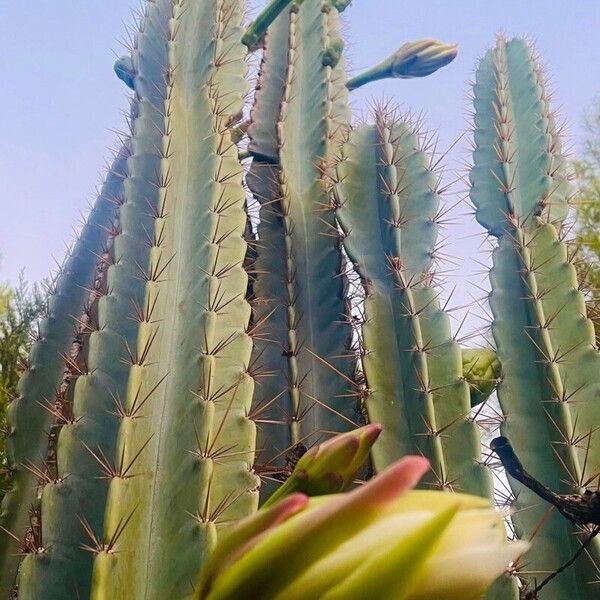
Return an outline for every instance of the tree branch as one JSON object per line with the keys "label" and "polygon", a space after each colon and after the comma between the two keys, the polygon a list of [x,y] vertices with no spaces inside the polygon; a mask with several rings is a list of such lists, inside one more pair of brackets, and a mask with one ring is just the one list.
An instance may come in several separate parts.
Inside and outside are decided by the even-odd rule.
{"label": "tree branch", "polygon": [[575,525],[593,525],[600,526],[600,491],[586,490],[583,494],[559,495],[540,482],[527,472],[516,455],[507,437],[499,437],[492,440],[490,447],[499,457],[507,473],[514,479],[518,481],[537,495],[551,504],[566,518]]}

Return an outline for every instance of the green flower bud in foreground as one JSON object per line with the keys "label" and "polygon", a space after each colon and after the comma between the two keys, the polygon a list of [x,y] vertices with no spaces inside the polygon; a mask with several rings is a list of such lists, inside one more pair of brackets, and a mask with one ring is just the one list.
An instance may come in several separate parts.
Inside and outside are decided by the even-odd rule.
{"label": "green flower bud in foreground", "polygon": [[487,348],[477,348],[475,349],[462,349],[463,375],[470,387],[471,399],[471,405],[476,406],[485,401],[495,389],[498,380],[501,376],[501,365],[498,359],[495,351]]}
{"label": "green flower bud in foreground", "polygon": [[390,57],[366,72],[350,80],[346,86],[351,90],[355,89],[372,81],[388,78],[400,78],[404,79],[428,76],[453,61],[458,53],[458,46],[454,44],[448,44],[432,39],[426,39],[405,44]]}
{"label": "green flower bud in foreground", "polygon": [[314,446],[301,457],[290,477],[268,500],[263,506],[270,506],[282,498],[294,492],[301,492],[310,496],[317,496],[344,491],[352,484],[358,472],[368,458],[371,448],[381,433],[382,427],[378,424],[371,424],[332,438],[322,444]]}
{"label": "green flower bud in foreground", "polygon": [[[290,496],[268,510],[284,513],[278,506],[291,502],[294,506],[288,518],[282,517],[260,537],[251,524],[260,520],[262,511],[246,520],[216,547],[217,560],[210,560],[203,573],[198,598],[204,600],[236,600],[240,598],[259,598],[263,600],[361,600],[367,598],[388,598],[396,600],[476,600],[507,567],[528,548],[526,542],[507,544],[502,516],[491,508],[487,500],[472,496],[434,491],[410,491],[429,468],[428,460],[415,456],[402,459],[362,486],[350,492],[309,499],[303,507],[300,493]],[[240,540],[244,550],[222,553],[221,546],[236,547],[231,542],[242,528],[255,531],[252,541]]]}

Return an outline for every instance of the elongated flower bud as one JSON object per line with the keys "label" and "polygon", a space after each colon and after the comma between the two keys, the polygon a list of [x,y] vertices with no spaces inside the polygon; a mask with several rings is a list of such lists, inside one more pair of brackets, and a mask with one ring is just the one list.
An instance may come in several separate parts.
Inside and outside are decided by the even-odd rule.
{"label": "elongated flower bud", "polygon": [[208,587],[216,577],[239,557],[255,546],[270,529],[279,525],[306,507],[308,502],[308,497],[302,494],[291,494],[269,509],[265,508],[241,521],[231,533],[223,538],[210,556],[205,569],[210,574],[203,584]]}
{"label": "elongated flower bud", "polygon": [[371,424],[335,437],[319,445],[314,446],[300,458],[293,473],[289,478],[269,499],[264,506],[270,506],[282,498],[294,492],[301,492],[310,496],[316,496],[344,491],[351,485],[360,469],[368,457],[371,448],[381,433],[382,427],[377,424]]}
{"label": "elongated flower bud", "polygon": [[372,81],[388,78],[400,78],[404,79],[428,76],[453,61],[458,53],[458,46],[454,44],[448,44],[432,39],[426,39],[408,43],[402,46],[390,57],[366,72],[350,80],[346,86],[351,90],[355,89]]}

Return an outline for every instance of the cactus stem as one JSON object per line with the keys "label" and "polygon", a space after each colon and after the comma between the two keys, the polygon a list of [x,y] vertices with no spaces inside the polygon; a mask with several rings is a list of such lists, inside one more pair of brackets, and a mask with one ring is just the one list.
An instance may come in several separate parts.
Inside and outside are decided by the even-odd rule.
{"label": "cactus stem", "polygon": [[267,6],[247,28],[242,38],[242,43],[248,47],[249,51],[253,51],[258,48],[263,37],[271,24],[287,6],[291,4],[292,0],[272,0]]}

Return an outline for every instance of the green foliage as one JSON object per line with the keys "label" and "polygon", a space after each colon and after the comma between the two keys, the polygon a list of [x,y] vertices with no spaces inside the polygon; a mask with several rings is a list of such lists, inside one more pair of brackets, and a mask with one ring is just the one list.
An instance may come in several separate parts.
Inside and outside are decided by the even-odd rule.
{"label": "green foliage", "polygon": [[9,484],[9,476],[4,445],[6,426],[6,410],[10,401],[17,392],[17,386],[21,370],[21,363],[26,360],[30,346],[35,324],[42,315],[44,310],[45,304],[43,295],[37,286],[30,288],[22,275],[15,289],[5,285],[0,288],[0,502]]}
{"label": "green foliage", "polygon": [[575,208],[575,237],[572,244],[580,251],[579,260],[576,265],[580,277],[585,283],[588,314],[595,324],[597,337],[600,333],[600,174],[600,100],[597,100],[586,116],[585,121],[586,135],[584,152],[582,158],[574,162],[577,188]]}

